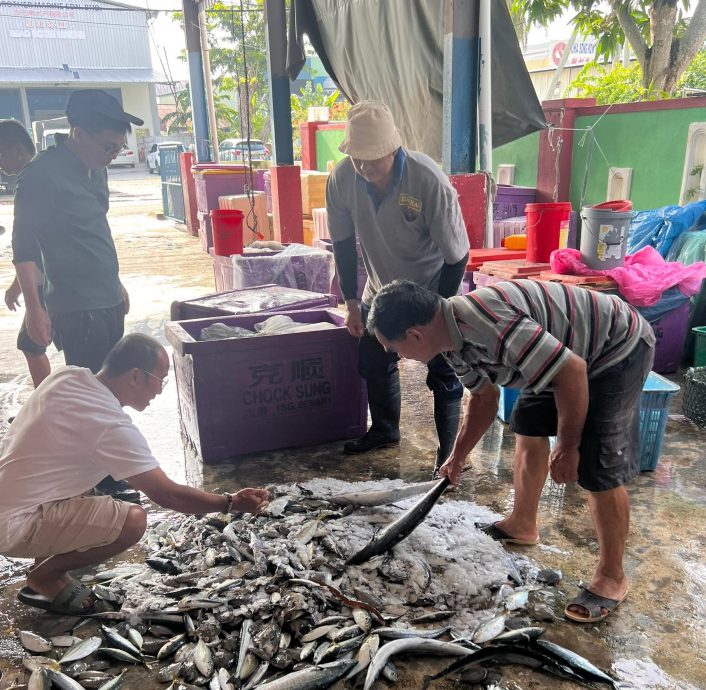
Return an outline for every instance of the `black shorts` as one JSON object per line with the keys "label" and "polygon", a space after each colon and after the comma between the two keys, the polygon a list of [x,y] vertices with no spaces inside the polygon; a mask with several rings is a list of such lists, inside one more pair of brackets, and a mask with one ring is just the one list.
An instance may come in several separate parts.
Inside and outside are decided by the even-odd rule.
{"label": "black shorts", "polygon": [[55,313],[51,315],[54,342],[58,350],[63,350],[66,364],[89,368],[94,374],[99,371],[107,354],[124,334],[125,304],[121,302],[113,307],[101,309]]}
{"label": "black shorts", "polygon": [[[589,381],[589,405],[579,451],[578,485],[591,492],[606,491],[628,483],[640,472],[640,434],[639,405],[644,382],[650,372],[654,355],[654,348],[641,339],[628,357]],[[557,435],[557,411],[553,392],[547,391],[537,394],[523,390],[515,404],[510,421],[510,430],[517,434],[530,437],[551,437]]]}
{"label": "black shorts", "polygon": [[[39,356],[46,353],[47,348],[34,342],[28,335],[27,326],[27,314],[25,313],[17,339],[17,349],[28,355]],[[40,303],[43,309],[46,309],[43,291],[43,285],[38,285],[38,295]]]}

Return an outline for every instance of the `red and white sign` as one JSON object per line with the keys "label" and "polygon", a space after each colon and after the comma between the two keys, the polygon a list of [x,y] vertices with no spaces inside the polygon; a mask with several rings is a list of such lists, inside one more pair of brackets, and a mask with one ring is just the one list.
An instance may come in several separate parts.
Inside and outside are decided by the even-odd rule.
{"label": "red and white sign", "polygon": [[[593,61],[597,43],[595,40],[577,40],[572,47],[570,54],[566,62],[566,66],[581,65]],[[566,49],[568,41],[559,41],[552,44],[550,51],[550,59],[552,64],[558,66]]]}

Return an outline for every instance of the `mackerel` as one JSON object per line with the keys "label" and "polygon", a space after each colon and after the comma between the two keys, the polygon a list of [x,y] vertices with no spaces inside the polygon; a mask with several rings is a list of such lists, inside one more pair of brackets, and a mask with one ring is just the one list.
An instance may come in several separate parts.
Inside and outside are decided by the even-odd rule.
{"label": "mackerel", "polygon": [[438,481],[430,481],[404,486],[396,489],[367,491],[339,494],[328,498],[327,500],[336,505],[351,505],[365,507],[371,507],[392,504],[406,498],[426,493],[436,485]]}
{"label": "mackerel", "polygon": [[101,645],[103,641],[100,637],[94,636],[81,641],[68,649],[66,653],[58,660],[62,664],[68,663],[82,659],[94,653]]}
{"label": "mackerel", "polygon": [[392,523],[382,530],[361,550],[352,556],[346,561],[347,565],[361,564],[376,555],[386,552],[408,536],[423,520],[449,485],[448,476],[443,479],[433,483],[433,487],[418,503]]}
{"label": "mackerel", "polygon": [[409,638],[411,639],[396,640],[381,647],[376,654],[367,670],[364,690],[370,689],[392,656],[403,653],[422,652],[426,654],[448,656],[469,656],[474,652],[458,644],[425,638]]}
{"label": "mackerel", "polygon": [[432,639],[437,638],[451,630],[450,626],[429,630],[424,630],[412,628],[398,628],[388,627],[378,628],[374,630],[374,634],[386,639],[393,640],[416,638]]}
{"label": "mackerel", "polygon": [[590,678],[610,685],[614,688],[618,687],[615,680],[609,676],[585,658],[565,648],[550,641],[542,639],[536,639],[535,644],[543,651],[550,656],[557,659],[579,673]]}
{"label": "mackerel", "polygon": [[328,687],[334,683],[356,664],[355,660],[338,660],[333,662],[311,667],[294,672],[277,679],[267,682],[258,686],[258,690],[317,690]]}

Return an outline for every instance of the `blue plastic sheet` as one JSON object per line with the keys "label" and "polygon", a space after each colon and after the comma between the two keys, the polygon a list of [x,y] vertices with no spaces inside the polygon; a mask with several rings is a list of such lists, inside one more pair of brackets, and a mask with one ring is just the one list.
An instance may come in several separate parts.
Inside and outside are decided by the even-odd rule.
{"label": "blue plastic sheet", "polygon": [[627,253],[632,254],[647,246],[653,246],[665,259],[674,241],[684,232],[691,229],[700,229],[702,225],[706,228],[706,220],[704,216],[706,209],[706,200],[688,204],[684,206],[669,206],[634,213],[628,238]]}
{"label": "blue plastic sheet", "polygon": [[662,295],[661,299],[655,304],[648,307],[637,307],[637,309],[647,321],[651,323],[658,320],[663,316],[675,309],[681,306],[690,299],[688,296],[684,295],[678,287],[672,287],[665,291]]}

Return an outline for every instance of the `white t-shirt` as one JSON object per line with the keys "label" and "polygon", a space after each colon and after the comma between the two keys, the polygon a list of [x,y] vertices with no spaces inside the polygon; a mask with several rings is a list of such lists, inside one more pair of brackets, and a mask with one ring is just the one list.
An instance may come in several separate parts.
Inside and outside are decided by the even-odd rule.
{"label": "white t-shirt", "polygon": [[157,468],[159,464],[153,456],[144,437],[121,407],[116,396],[87,369],[69,366],[50,375],[27,400],[0,443],[0,553],[21,539],[32,515],[41,504],[74,497],[86,493],[108,475],[119,481]]}

